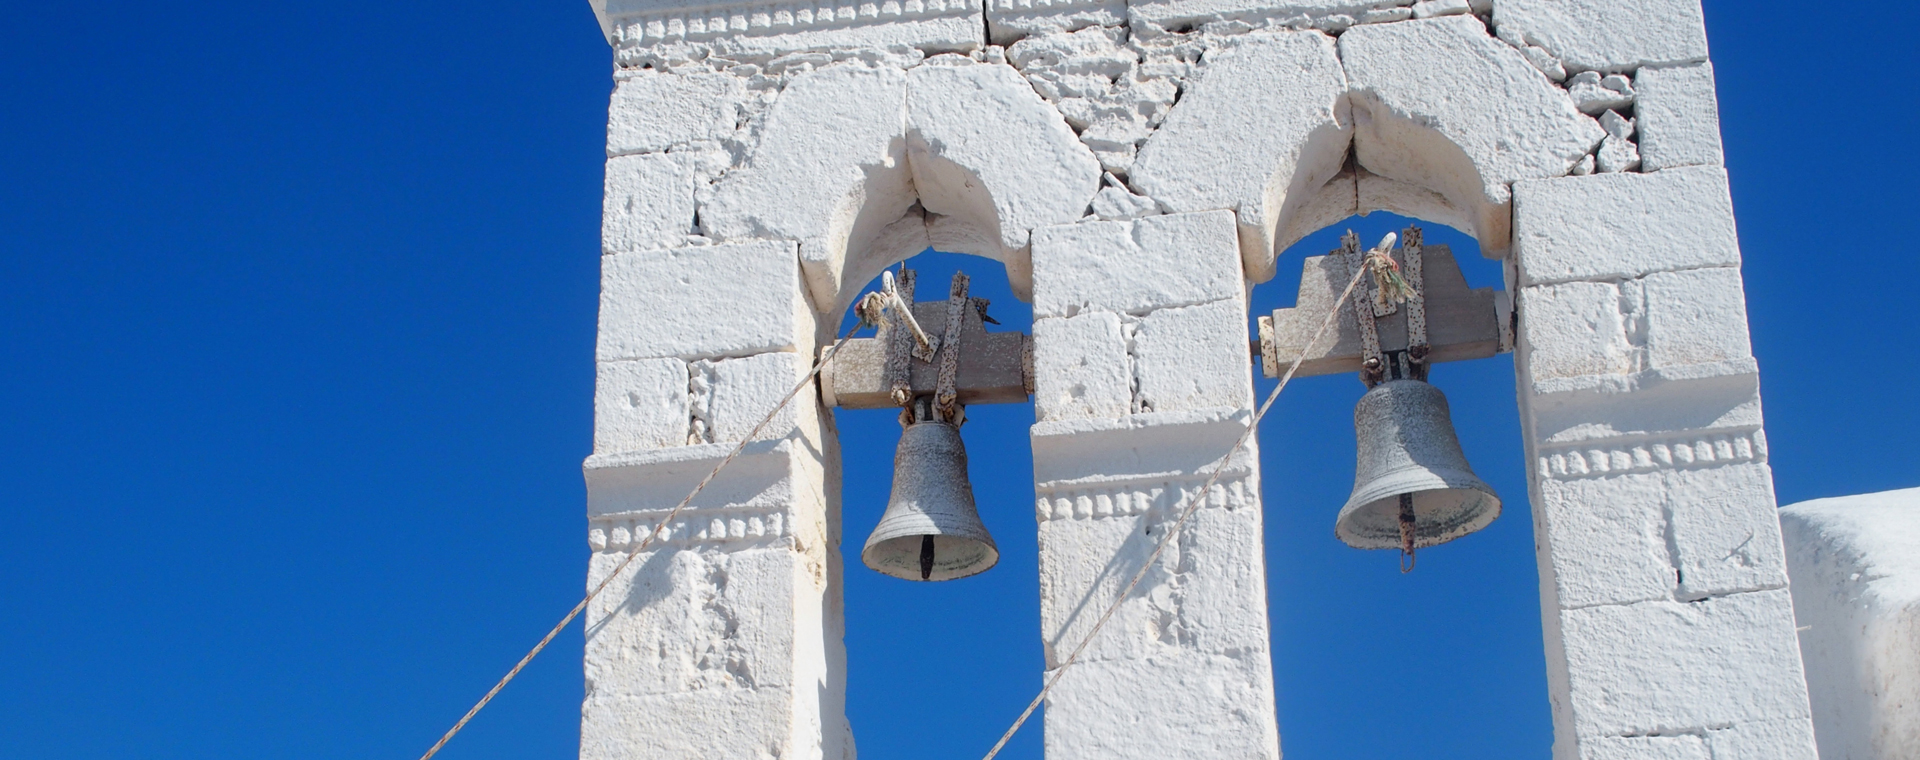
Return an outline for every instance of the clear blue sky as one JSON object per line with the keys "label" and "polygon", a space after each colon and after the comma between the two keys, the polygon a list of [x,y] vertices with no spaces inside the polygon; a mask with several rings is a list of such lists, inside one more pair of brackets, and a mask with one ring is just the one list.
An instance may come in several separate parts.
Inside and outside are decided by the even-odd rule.
{"label": "clear blue sky", "polygon": [[[0,754],[10,758],[414,758],[578,598],[586,556],[581,459],[589,452],[601,168],[609,54],[584,0],[531,3],[12,3],[0,15],[0,286],[0,724]],[[1920,485],[1915,451],[1914,192],[1919,8],[1884,3],[1856,20],[1786,3],[1715,1],[1707,8],[1777,486],[1782,501]],[[1486,533],[1424,554],[1418,572],[1400,577],[1389,554],[1350,551],[1331,538],[1331,520],[1351,481],[1353,379],[1315,378],[1291,388],[1263,429],[1270,592],[1283,747],[1293,759],[1545,757],[1549,740],[1535,574],[1508,359],[1437,368],[1473,462],[1507,499],[1507,514]],[[982,508],[1004,551],[1001,568],[969,582],[900,583],[848,566],[851,717],[867,758],[977,758],[1038,686],[1039,653],[1026,407],[976,408],[967,431]],[[442,754],[451,759],[573,757],[577,744],[580,632],[575,626]],[[888,414],[845,416],[848,542],[861,540],[883,503],[895,428]],[[1326,249],[1336,229],[1297,249],[1255,299],[1264,309],[1288,303],[1300,252]],[[929,256],[915,265],[942,280],[961,257]],[[1008,756],[1038,758],[1037,723]],[[996,297],[998,316],[1021,325],[1023,306]],[[1493,282],[1493,267],[1465,256],[1475,283]],[[1393,225],[1378,215],[1355,225],[1370,237]],[[991,296],[994,267],[967,260]],[[937,685],[904,699],[902,682]]]}

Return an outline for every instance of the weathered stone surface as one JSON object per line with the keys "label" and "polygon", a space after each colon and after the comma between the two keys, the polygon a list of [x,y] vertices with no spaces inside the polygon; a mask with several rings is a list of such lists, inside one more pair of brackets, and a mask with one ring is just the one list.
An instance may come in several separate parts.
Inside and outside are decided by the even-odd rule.
{"label": "weathered stone surface", "polygon": [[1701,61],[1708,55],[1700,0],[1501,0],[1495,4],[1493,21],[1504,37],[1512,35],[1545,49],[1571,69],[1610,72],[1630,71],[1644,66]]}
{"label": "weathered stone surface", "polygon": [[1672,599],[1675,577],[1665,533],[1668,498],[1662,473],[1644,473],[1615,477],[1562,481],[1542,478],[1534,514],[1553,549],[1542,569],[1551,571],[1551,578],[1542,577],[1542,583],[1550,582],[1559,610]]}
{"label": "weathered stone surface", "polygon": [[1253,405],[1250,360],[1246,331],[1247,318],[1245,302],[1237,297],[1199,305],[1155,310],[1140,319],[1132,338],[1136,412],[1166,412],[1226,407],[1247,409]]}
{"label": "weathered stone surface", "polygon": [[1035,276],[1034,313],[1036,317],[1067,316],[1094,309],[1139,315],[1154,309],[1197,304],[1244,296],[1245,286],[1240,271],[1233,216],[1224,211],[1158,216],[1129,221],[1097,221],[1043,228],[1034,233],[1033,257]]}
{"label": "weathered stone surface", "polygon": [[596,377],[594,453],[599,454],[683,445],[687,443],[689,418],[688,370],[685,362],[671,358],[598,362]]}
{"label": "weathered stone surface", "polygon": [[1343,74],[1331,38],[1315,31],[1251,35],[1235,44],[1206,53],[1204,76],[1190,86],[1159,129],[1142,147],[1132,169],[1132,185],[1174,213],[1228,208],[1238,214],[1240,250],[1249,278],[1261,282],[1273,276],[1276,230],[1339,171],[1352,133]]}
{"label": "weathered stone surface", "polygon": [[1656,369],[1746,360],[1752,357],[1740,270],[1732,267],[1712,268],[1650,274],[1644,278],[1641,293],[1645,301],[1645,341],[1648,365]]}
{"label": "weathered stone surface", "polygon": [[1740,259],[1725,171],[1714,167],[1689,167],[1648,174],[1616,174],[1528,181],[1515,183],[1514,246],[1523,286],[1570,281],[1637,278],[1655,272],[1739,265]]}
{"label": "weathered stone surface", "polygon": [[1489,36],[1477,18],[1457,16],[1354,28],[1340,37],[1339,50],[1353,94],[1354,145],[1360,165],[1374,174],[1436,191],[1469,215],[1485,255],[1502,256],[1509,244],[1509,185],[1515,181],[1562,176],[1605,137],[1599,126],[1576,109],[1571,99],[1511,47]]}
{"label": "weathered stone surface", "polygon": [[1804,719],[1781,720],[1740,723],[1706,732],[1706,739],[1714,760],[1730,758],[1783,758],[1787,760],[1816,760],[1815,725]]}
{"label": "weathered stone surface", "polygon": [[1920,620],[1920,488],[1806,501],[1780,510],[1796,612],[1804,629],[1800,634],[1821,757],[1882,759],[1913,757],[1920,744]]}
{"label": "weathered stone surface", "polygon": [[998,234],[1000,244],[1008,253],[1026,248],[1032,228],[1075,221],[1084,215],[1101,182],[1100,164],[1064,121],[1011,66],[957,62],[951,65],[923,65],[909,72],[908,149],[914,185],[929,212],[956,217]]}
{"label": "weathered stone surface", "polygon": [[[692,368],[703,374],[708,386],[703,411],[710,442],[742,441],[812,368],[810,362],[799,354],[792,352],[773,352],[750,356],[696,362]],[[805,406],[790,403],[780,409],[754,439],[769,440],[787,436],[810,414],[801,414]]]}
{"label": "weathered stone surface", "polygon": [[[1162,760],[1169,757],[1277,760],[1280,756],[1271,689],[1271,665],[1265,652],[1225,655],[1178,652],[1142,660],[1086,663],[1071,670],[1049,696],[1045,717],[1045,757],[1073,760]],[[1122,699],[1116,695],[1153,695],[1152,699]]]}
{"label": "weathered stone surface", "polygon": [[1717,100],[1711,63],[1702,62],[1690,65],[1641,69],[1635,77],[1636,107],[1639,136],[1638,140],[1643,170],[1650,172],[1681,166],[1721,166],[1724,160],[1719,125]]}
{"label": "weathered stone surface", "polygon": [[1211,22],[1254,21],[1281,19],[1317,22],[1323,27],[1346,28],[1375,10],[1396,5],[1413,5],[1412,0],[1395,0],[1388,2],[1361,0],[1136,0],[1128,4],[1129,18],[1135,25],[1146,24],[1170,30],[1188,27],[1199,28]]}
{"label": "weathered stone surface", "polygon": [[1794,632],[1793,610],[1785,589],[1718,597],[1696,602],[1655,601],[1574,609],[1559,613],[1562,642],[1568,664],[1572,726],[1579,738],[1695,732],[1718,726],[1766,720],[1807,719],[1809,715]]}
{"label": "weathered stone surface", "polygon": [[652,154],[614,157],[606,161],[602,241],[603,253],[614,253],[683,246],[693,226],[695,207],[695,186],[693,168],[687,156],[680,154]]}
{"label": "weathered stone surface", "polygon": [[839,289],[841,270],[850,251],[862,251],[885,226],[901,218],[916,199],[906,160],[906,74],[898,70],[842,63],[795,77],[768,112],[762,135],[746,165],[724,176],[700,204],[701,223],[707,233],[723,241],[781,239],[798,241],[809,284],[817,301],[831,304]]}
{"label": "weathered stone surface", "polygon": [[1125,337],[1122,331],[1121,316],[1110,312],[1092,312],[1066,318],[1041,318],[1034,321],[1035,416],[1040,421],[1123,416],[1131,410],[1133,392]]}
{"label": "weathered stone surface", "polygon": [[1581,742],[1580,760],[1714,760],[1705,737],[1696,735],[1668,736],[1602,737]]}
{"label": "weathered stone surface", "polygon": [[993,44],[1010,45],[1024,37],[1052,31],[1069,31],[1098,26],[1114,26],[1126,22],[1128,4],[1123,0],[986,0],[986,17],[990,39]]}
{"label": "weathered stone surface", "polygon": [[1679,580],[1678,599],[1689,601],[1750,591],[1784,588],[1788,582],[1770,470],[1765,464],[1743,463],[1718,467],[1672,471],[1666,474],[1671,541]]}
{"label": "weathered stone surface", "polygon": [[1606,282],[1572,282],[1523,288],[1518,299],[1523,316],[1519,339],[1522,346],[1520,353],[1527,376],[1535,382],[1560,378],[1629,373],[1640,369],[1639,348],[1630,340],[1623,311],[1620,286]]}
{"label": "weathered stone surface", "polygon": [[[1260,518],[1243,480],[1233,479],[1215,487],[1221,503],[1195,511],[1177,540],[1079,658],[1081,662],[1135,660],[1183,652],[1224,654],[1266,652],[1266,625],[1258,610],[1240,602],[1250,594],[1264,592],[1264,580],[1258,577]],[[1055,549],[1042,555],[1043,620],[1057,626],[1043,631],[1047,667],[1056,669],[1088,635],[1097,621],[1201,484],[1199,480],[1048,491],[1042,497],[1041,542]],[[1073,511],[1055,511],[1050,501]]]}
{"label": "weathered stone surface", "polygon": [[928,51],[972,51],[984,45],[981,0],[927,0],[883,6],[851,0],[835,0],[802,6],[753,0],[716,4],[702,0],[593,0],[592,5],[618,61],[630,63],[660,48],[687,44],[712,45],[740,58],[765,59],[798,51],[915,48]]}
{"label": "weathered stone surface", "polygon": [[768,241],[733,245],[706,246],[617,254],[602,257],[602,290],[597,354],[601,361],[665,357],[691,359],[810,349],[802,342],[812,329],[799,327],[807,311],[792,243]]}
{"label": "weathered stone surface", "polygon": [[1569,94],[1583,113],[1596,116],[1610,110],[1624,110],[1634,104],[1636,93],[1630,81],[1624,75],[1614,74],[1603,76],[1598,72],[1586,71],[1570,77],[1566,83]]}
{"label": "weathered stone surface", "polygon": [[729,138],[736,128],[741,106],[746,97],[743,80],[730,74],[708,73],[679,74],[648,71],[618,79],[610,101],[607,150],[609,156],[656,152],[704,141],[719,141]]}

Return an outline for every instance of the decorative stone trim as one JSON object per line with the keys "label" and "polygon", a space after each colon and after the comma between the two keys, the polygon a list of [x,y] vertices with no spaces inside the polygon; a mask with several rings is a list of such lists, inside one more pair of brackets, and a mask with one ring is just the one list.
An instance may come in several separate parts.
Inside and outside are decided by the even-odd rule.
{"label": "decorative stone trim", "polygon": [[1541,448],[1539,456],[1539,475],[1558,480],[1568,480],[1664,470],[1712,466],[1744,462],[1766,462],[1767,452],[1763,429],[1754,429],[1729,432],[1706,432],[1690,435],[1622,442],[1592,442]]}
{"label": "decorative stone trim", "polygon": [[[671,522],[650,548],[739,548],[747,544],[764,546],[783,544],[791,534],[791,518],[782,510],[760,509],[703,509],[684,511]],[[588,542],[593,551],[626,551],[650,534],[667,512],[648,511],[596,516],[590,519]]]}
{"label": "decorative stone trim", "polygon": [[760,36],[848,27],[860,25],[979,14],[979,4],[962,0],[825,0],[819,3],[768,3],[688,9],[678,9],[620,17],[614,26],[612,41],[617,49],[669,41],[703,41],[728,36]]}
{"label": "decorative stone trim", "polygon": [[[1036,502],[1036,518],[1040,521],[1075,519],[1096,519],[1142,515],[1153,512],[1169,515],[1186,504],[1206,481],[1205,476],[1192,479],[1118,483],[1052,489],[1042,488]],[[1209,491],[1204,508],[1233,508],[1254,503],[1255,499],[1245,476],[1235,477],[1226,476]]]}

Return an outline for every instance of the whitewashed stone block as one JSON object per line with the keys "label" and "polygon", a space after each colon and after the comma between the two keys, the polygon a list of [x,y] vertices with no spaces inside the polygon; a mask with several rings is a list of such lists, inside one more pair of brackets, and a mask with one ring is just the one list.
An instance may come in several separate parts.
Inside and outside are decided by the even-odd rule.
{"label": "whitewashed stone block", "polygon": [[1636,370],[1636,349],[1628,335],[1621,306],[1620,288],[1613,283],[1572,282],[1524,288],[1519,294],[1519,304],[1523,316],[1519,338],[1521,344],[1520,353],[1528,377],[1535,382],[1559,378],[1628,373]]}
{"label": "whitewashed stone block", "polygon": [[951,65],[922,65],[908,72],[908,153],[911,159],[913,184],[928,212],[958,217],[998,235],[1000,244],[1007,252],[1026,248],[1032,228],[1069,222],[1083,217],[1102,180],[1099,162],[1056,112],[1012,66],[956,62]]}
{"label": "whitewashed stone block", "polygon": [[[792,716],[787,713],[793,697],[787,690],[755,690],[707,691],[640,697],[595,694],[590,689],[582,707],[580,760],[628,760],[632,758],[751,757],[770,752],[768,748],[789,746]],[[660,726],[696,727],[700,730],[660,730]]]}
{"label": "whitewashed stone block", "polygon": [[[1272,683],[1271,666],[1264,651],[1236,656],[1182,652],[1141,660],[1077,664],[1057,685],[1046,702],[1045,758],[1056,760],[1162,760],[1166,758],[1230,758],[1250,760],[1279,760],[1278,733],[1272,714],[1272,692],[1258,685]],[[1153,695],[1149,700],[1133,695]]]}
{"label": "whitewashed stone block", "polygon": [[1742,723],[1706,731],[1706,739],[1714,760],[1745,758],[1768,758],[1779,757],[1788,760],[1816,760],[1815,725],[1804,719],[1783,720]]}
{"label": "whitewashed stone block", "polygon": [[599,454],[685,445],[687,441],[689,418],[688,376],[687,365],[678,359],[660,358],[597,363],[596,381],[594,453]]}
{"label": "whitewashed stone block", "polygon": [[1514,187],[1514,247],[1523,286],[1580,280],[1631,279],[1655,272],[1738,265],[1740,260],[1725,170],[1714,167],[1688,167],[1647,174],[1610,174],[1517,182]]}
{"label": "whitewashed stone block", "polygon": [[1518,181],[1561,176],[1593,150],[1606,134],[1575,107],[1571,98],[1531,65],[1519,51],[1489,36],[1477,17],[1451,16],[1403,23],[1357,26],[1341,36],[1338,47],[1352,91],[1355,149],[1360,165],[1377,175],[1438,191],[1454,206],[1469,213],[1484,254],[1498,257],[1509,248],[1510,184]]}
{"label": "whitewashed stone block", "polygon": [[1331,37],[1315,31],[1254,35],[1206,54],[1204,72],[1197,82],[1191,82],[1158,131],[1142,145],[1131,172],[1132,185],[1171,213],[1229,209],[1238,214],[1240,245],[1247,272],[1257,282],[1273,276],[1276,229],[1311,200],[1318,189],[1340,171],[1352,130],[1344,74]]}
{"label": "whitewashed stone block", "polygon": [[698,142],[716,142],[729,138],[734,132],[746,94],[742,78],[722,73],[696,73],[684,74],[647,71],[618,79],[610,101],[607,151],[610,156],[664,151]]}
{"label": "whitewashed stone block", "polygon": [[1133,394],[1126,343],[1119,314],[1094,312],[1067,318],[1043,318],[1034,320],[1035,406],[1037,419],[1042,421],[1123,416],[1131,410]]}
{"label": "whitewashed stone block", "polygon": [[1756,363],[1748,362],[1693,366],[1674,370],[1650,370],[1623,376],[1594,376],[1530,383],[1527,407],[1542,473],[1560,477],[1597,477],[1612,474],[1767,461]]}
{"label": "whitewashed stone block", "polygon": [[[794,597],[796,577],[790,551],[759,549],[732,553],[666,550],[649,552],[596,599],[590,619],[597,623],[588,641],[598,657],[588,657],[585,675],[595,696],[637,696],[670,695],[707,690],[747,690],[787,687],[793,683],[795,663],[781,654],[793,650],[795,632],[794,605],[767,603]],[[625,557],[625,551],[603,551],[593,555],[594,574],[602,577]]]}
{"label": "whitewashed stone block", "polygon": [[1803,629],[1800,634],[1821,757],[1875,760],[1915,757],[1920,747],[1920,623],[1920,488],[1800,502],[1781,509],[1795,609]]}
{"label": "whitewashed stone block", "polygon": [[1141,318],[1132,339],[1133,372],[1137,388],[1133,401],[1136,412],[1166,412],[1225,407],[1244,408],[1252,407],[1251,362],[1246,333],[1247,315],[1245,302],[1235,298],[1194,306],[1156,310]]}
{"label": "whitewashed stone block", "polygon": [[1691,65],[1641,69],[1635,77],[1634,88],[1636,92],[1635,113],[1639,136],[1638,143],[1643,170],[1649,172],[1682,166],[1720,166],[1724,161],[1712,64],[1703,62]]}
{"label": "whitewashed stone block", "polygon": [[1037,229],[1033,237],[1034,313],[1036,317],[1070,316],[1090,309],[1138,314],[1161,308],[1199,304],[1245,296],[1245,286],[1241,273],[1232,213],[1223,211],[1149,217],[1130,221],[1095,221]]}
{"label": "whitewashed stone block", "polygon": [[1581,744],[1580,760],[1715,760],[1704,737],[1696,735],[1676,736],[1603,737]]}
{"label": "whitewashed stone block", "polygon": [[1539,531],[1546,535],[1553,549],[1541,569],[1551,571],[1551,578],[1543,577],[1542,582],[1551,584],[1559,610],[1671,599],[1676,579],[1665,535],[1668,498],[1662,473],[1643,473],[1613,477],[1571,480],[1541,479],[1538,486],[1539,501],[1534,508]]}
{"label": "whitewashed stone block", "polygon": [[1670,471],[1666,476],[1674,560],[1679,572],[1678,598],[1687,601],[1748,591],[1785,588],[1788,582],[1770,470],[1765,464],[1737,463],[1722,467]]}
{"label": "whitewashed stone block", "polygon": [[1115,26],[1125,23],[1127,16],[1127,3],[1123,0],[986,0],[986,19],[991,44],[1010,45],[1022,38],[1053,31],[1071,31],[1094,26]]}
{"label": "whitewashed stone block", "polygon": [[[1264,581],[1256,576],[1263,565],[1257,499],[1249,496],[1250,483],[1243,477],[1223,480],[1210,503],[1195,512],[1176,541],[1081,656],[1080,663],[1145,658],[1184,651],[1224,654],[1266,652],[1266,620],[1240,602],[1252,593],[1264,593]],[[1051,489],[1042,493],[1046,513],[1040,521],[1041,541],[1053,549],[1042,556],[1041,572],[1043,619],[1057,625],[1042,632],[1048,669],[1059,667],[1092,630],[1100,614],[1110,605],[1175,519],[1184,502],[1195,495],[1204,479],[1188,477],[1138,483],[1092,484],[1079,488]]]}
{"label": "whitewashed stone block", "polygon": [[[823,528],[814,521],[825,518],[806,515],[804,507],[817,507],[819,484],[807,481],[823,465],[806,443],[790,438],[750,443],[688,506],[689,510],[713,512],[755,511],[785,513],[774,536],[794,537],[796,542],[818,550]],[[590,520],[657,519],[674,508],[738,444],[720,442],[633,452],[619,452],[589,457],[584,465]],[[667,532],[663,540],[678,541],[680,545],[727,544],[730,536],[713,534],[705,519],[690,513],[682,515],[683,525]],[[626,545],[621,538],[606,536],[608,549]]]}
{"label": "whitewashed stone block", "polygon": [[1571,726],[1579,742],[1599,737],[1701,732],[1712,727],[1768,720],[1807,719],[1809,715],[1794,632],[1793,609],[1785,589],[1738,594],[1689,603],[1662,601],[1572,609],[1559,613],[1562,644],[1568,665]]}
{"label": "whitewashed stone block", "polygon": [[1702,61],[1708,56],[1701,0],[1501,0],[1495,3],[1493,21],[1503,37],[1516,36],[1551,53],[1572,71],[1628,72],[1646,66]]}
{"label": "whitewashed stone block", "polygon": [[1389,2],[1358,0],[1136,0],[1128,4],[1130,21],[1135,24],[1146,24],[1169,30],[1191,27],[1198,28],[1213,21],[1260,21],[1270,19],[1319,19],[1324,21],[1333,17],[1346,17],[1345,27],[1381,7],[1412,4],[1412,0],[1393,0]]}
{"label": "whitewashed stone block", "polygon": [[927,51],[972,51],[984,45],[981,0],[922,0],[883,7],[854,0],[837,0],[801,6],[752,0],[717,5],[703,0],[594,0],[592,4],[618,62],[630,65],[644,63],[655,50],[689,43],[714,45],[742,58],[763,59],[800,51],[914,48]]}
{"label": "whitewashed stone block", "polygon": [[685,154],[653,154],[612,157],[606,161],[602,240],[603,252],[612,253],[674,247],[684,244],[694,222],[694,173],[691,161]]}
{"label": "whitewashed stone block", "polygon": [[[706,373],[711,388],[704,409],[711,442],[742,441],[780,402],[811,369],[811,364],[799,354],[791,352],[776,352],[743,357],[696,362],[695,369]],[[800,413],[807,404],[788,403],[770,420],[753,440],[771,440],[786,436],[800,426],[800,421],[813,415]]]}
{"label": "whitewashed stone block", "polygon": [[703,246],[602,256],[602,286],[597,356],[602,361],[666,357],[692,359],[811,349],[802,342],[812,333],[792,243],[771,241],[730,245]]}
{"label": "whitewashed stone block", "polygon": [[[1146,481],[1177,476],[1184,481],[1193,473],[1210,472],[1221,463],[1231,445],[1245,430],[1252,411],[1245,409],[1226,408],[1178,412],[1132,414],[1118,418],[1096,418],[1037,422],[1030,430],[1035,456],[1035,479],[1038,491],[1049,491],[1100,483]],[[1258,474],[1251,456],[1252,442],[1223,466],[1223,480]]]}
{"label": "whitewashed stone block", "polygon": [[[821,718],[821,710],[843,698],[826,663],[840,654],[827,652],[820,637],[817,611],[825,588],[804,557],[781,548],[733,552],[663,550],[649,553],[601,596],[587,615],[586,699],[582,707],[582,757],[611,759],[641,757],[750,757],[785,753],[797,745],[834,757],[851,754],[851,738],[844,718]],[[600,552],[594,556],[590,582],[617,564],[624,552]]]}
{"label": "whitewashed stone block", "polygon": [[864,250],[885,227],[902,217],[915,200],[912,177],[907,167],[905,140],[907,79],[904,71],[841,63],[794,77],[767,114],[761,137],[746,165],[725,175],[700,202],[702,229],[720,240],[783,239],[799,241],[801,259],[816,301],[833,304],[848,253]]}
{"label": "whitewashed stone block", "polygon": [[1650,274],[1643,281],[1646,314],[1645,341],[1649,366],[1658,368],[1739,361],[1752,358],[1741,275],[1737,268],[1723,267]]}

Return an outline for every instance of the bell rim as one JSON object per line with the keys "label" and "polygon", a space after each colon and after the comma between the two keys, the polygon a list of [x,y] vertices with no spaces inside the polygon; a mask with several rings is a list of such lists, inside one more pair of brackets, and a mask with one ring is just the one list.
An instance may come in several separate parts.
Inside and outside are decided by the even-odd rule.
{"label": "bell rim", "polygon": [[879,544],[894,540],[912,537],[916,534],[903,534],[879,541],[870,541],[861,551],[861,562],[870,570],[890,577],[917,582],[936,582],[962,579],[983,573],[995,567],[1000,559],[1000,553],[989,537],[985,540],[979,540],[969,536],[950,534],[930,534],[934,535],[950,535],[972,541],[985,550],[986,560],[967,566],[966,572],[950,575],[936,575],[925,578],[920,578],[917,571],[907,571],[903,567],[899,573],[894,572],[892,566],[884,566],[876,562],[873,556]]}
{"label": "bell rim", "polygon": [[1462,509],[1471,517],[1452,526],[1442,533],[1415,538],[1414,549],[1426,548],[1450,542],[1483,530],[1504,513],[1504,503],[1497,493],[1482,483],[1480,487],[1445,486],[1438,488],[1422,488],[1391,491],[1365,501],[1350,500],[1337,516],[1335,526],[1336,537],[1350,547],[1366,550],[1403,548],[1397,531],[1376,536],[1362,533],[1352,528],[1351,518],[1364,508],[1402,493],[1418,494],[1439,491],[1459,491],[1481,496],[1474,508]]}

